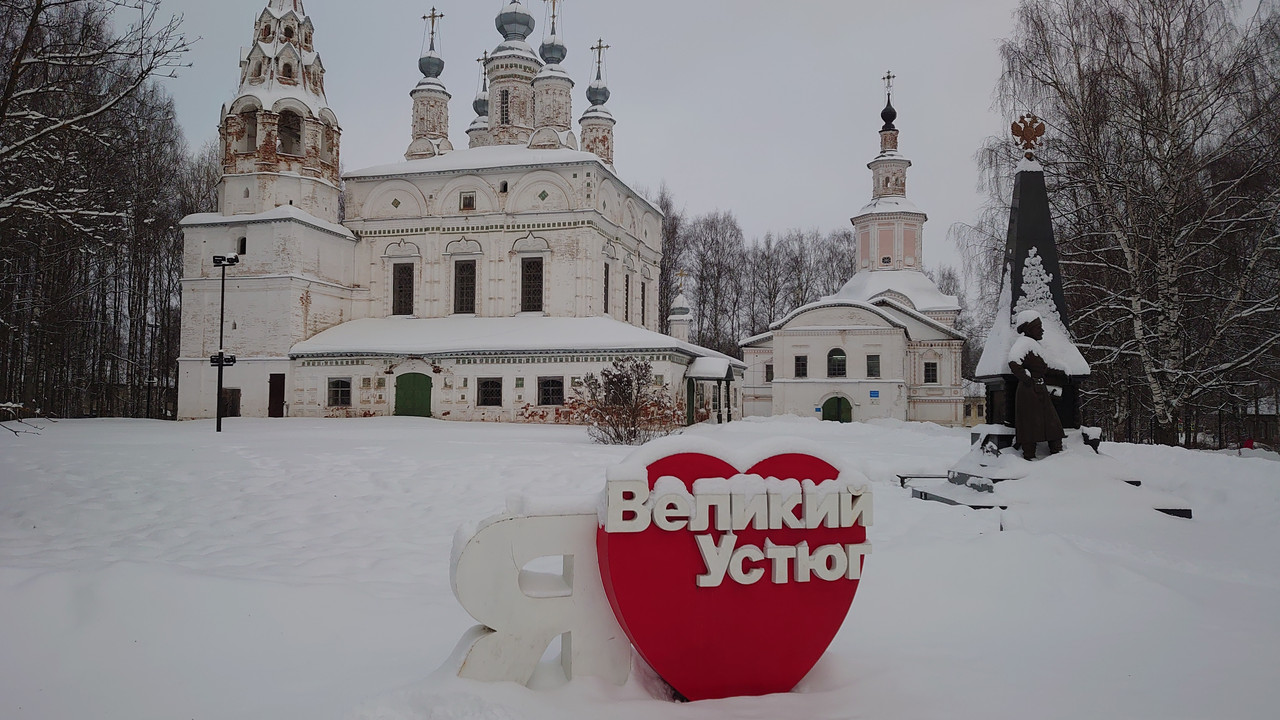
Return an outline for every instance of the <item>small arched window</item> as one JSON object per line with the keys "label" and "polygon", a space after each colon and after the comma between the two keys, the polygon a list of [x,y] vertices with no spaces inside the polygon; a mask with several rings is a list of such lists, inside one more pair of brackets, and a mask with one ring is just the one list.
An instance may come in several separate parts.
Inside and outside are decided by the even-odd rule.
{"label": "small arched window", "polygon": [[293,66],[289,63],[285,63],[282,68],[282,77],[289,79],[294,79],[294,71]]}
{"label": "small arched window", "polygon": [[252,77],[256,78],[260,78],[262,75],[262,64],[260,61],[256,61],[253,67]]}
{"label": "small arched window", "polygon": [[261,36],[263,40],[269,40],[272,34],[272,30],[270,24],[264,24],[262,31]]}
{"label": "small arched window", "polygon": [[827,376],[833,378],[842,378],[847,376],[847,357],[845,352],[839,348],[835,348],[830,351],[827,356]]}
{"label": "small arched window", "polygon": [[288,25],[284,30],[283,35],[286,41],[289,41],[293,39],[295,34],[294,28]]}
{"label": "small arched window", "polygon": [[249,188],[246,187],[243,192],[243,197],[247,200],[250,196],[250,192]]}
{"label": "small arched window", "polygon": [[499,193],[506,194],[509,190],[509,186],[507,181],[501,181],[499,188]]}
{"label": "small arched window", "polygon": [[247,237],[240,237],[237,242],[237,255],[243,256],[247,254]]}

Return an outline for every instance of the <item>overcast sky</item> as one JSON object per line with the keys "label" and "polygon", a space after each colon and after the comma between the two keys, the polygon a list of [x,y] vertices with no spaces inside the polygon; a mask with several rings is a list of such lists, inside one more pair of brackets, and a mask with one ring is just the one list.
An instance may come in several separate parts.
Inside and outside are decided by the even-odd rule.
{"label": "overcast sky", "polygon": [[[986,135],[1006,133],[1009,121],[991,110],[992,91],[999,72],[998,41],[1010,32],[1016,0],[789,0],[564,0],[560,29],[571,51],[564,65],[575,79],[574,120],[586,109],[585,91],[592,72],[591,47],[600,36],[611,46],[606,58],[612,110],[617,120],[615,169],[632,186],[655,188],[665,179],[688,214],[733,210],[750,239],[790,228],[840,229],[870,198],[870,175],[865,164],[877,153],[885,70],[897,74],[894,96],[903,153],[913,161],[907,193],[927,214],[925,265],[959,262],[946,237],[951,223],[972,221],[981,202],[974,154]],[[410,140],[411,90],[421,76],[417,69],[426,14],[433,5],[444,13],[438,45],[447,64],[442,79],[451,93],[451,138],[456,147],[465,148],[479,74],[476,58],[500,42],[493,19],[506,0],[304,0],[316,28],[315,44],[325,63],[327,97],[343,128],[342,159],[346,171],[401,160]],[[215,138],[221,105],[233,99],[237,86],[239,49],[251,43],[254,20],[267,0],[164,0],[165,11],[184,15],[187,35],[200,38],[180,79],[166,82],[191,145]],[[539,23],[529,42],[536,48],[542,40],[547,10],[543,0],[525,1]]]}

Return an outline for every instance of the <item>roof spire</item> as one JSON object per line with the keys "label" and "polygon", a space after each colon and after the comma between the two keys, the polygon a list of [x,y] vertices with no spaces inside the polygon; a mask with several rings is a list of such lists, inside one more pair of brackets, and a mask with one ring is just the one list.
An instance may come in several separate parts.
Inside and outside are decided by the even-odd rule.
{"label": "roof spire", "polygon": [[476,60],[480,65],[481,87],[473,102],[473,108],[479,118],[488,116],[488,89],[486,67],[489,58],[489,54],[486,50],[481,57]]}
{"label": "roof spire", "polygon": [[600,106],[606,104],[611,94],[603,78],[604,52],[612,47],[604,44],[602,39],[599,39],[596,45],[591,48],[592,52],[596,53],[596,77],[588,87],[587,96],[593,106]]}
{"label": "roof spire", "polygon": [[421,18],[429,24],[429,47],[423,54],[419,61],[419,69],[426,78],[439,78],[444,68],[444,62],[441,56],[436,52],[435,41],[438,21],[445,17],[443,13],[439,13],[436,8],[432,6],[430,14],[425,15]]}
{"label": "roof spire", "polygon": [[562,63],[567,56],[567,47],[558,34],[557,30],[558,24],[559,4],[564,0],[543,0],[550,4],[550,33],[544,40],[539,51],[542,58],[549,65]]}
{"label": "roof spire", "polygon": [[880,116],[884,122],[881,132],[890,131],[896,131],[896,127],[893,124],[897,117],[897,111],[892,107],[891,99],[893,83],[898,77],[889,70],[882,79],[885,83],[886,91],[886,105]]}

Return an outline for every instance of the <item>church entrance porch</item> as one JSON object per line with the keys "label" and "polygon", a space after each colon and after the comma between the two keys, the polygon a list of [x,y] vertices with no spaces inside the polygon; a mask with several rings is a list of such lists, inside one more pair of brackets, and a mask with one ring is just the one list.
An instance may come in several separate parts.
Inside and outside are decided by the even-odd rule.
{"label": "church entrance porch", "polygon": [[397,377],[395,387],[395,409],[394,414],[398,416],[431,417],[431,402],[432,380],[429,376],[419,373],[406,373]]}
{"label": "church entrance porch", "polygon": [[822,421],[834,421],[844,423],[852,423],[852,405],[849,399],[841,396],[837,396],[828,399],[822,406]]}

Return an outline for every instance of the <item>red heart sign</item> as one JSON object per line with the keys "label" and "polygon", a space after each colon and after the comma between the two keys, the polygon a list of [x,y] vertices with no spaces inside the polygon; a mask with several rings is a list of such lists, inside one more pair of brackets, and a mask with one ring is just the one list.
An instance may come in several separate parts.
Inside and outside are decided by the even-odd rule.
{"label": "red heart sign", "polygon": [[[662,492],[651,498],[653,522],[639,532],[609,532],[609,521],[598,530],[597,546],[604,587],[618,620],[638,652],[658,674],[689,700],[788,692],[808,673],[824,652],[845,620],[858,586],[866,531],[862,523],[828,523],[812,528],[804,526],[804,517],[811,509],[806,499],[803,514],[793,500],[785,526],[777,527],[780,504],[769,503],[769,522],[734,530],[708,518],[700,530],[672,529],[671,512],[659,519]],[[819,482],[836,479],[840,471],[813,455],[794,453],[772,456],[742,472],[724,460],[703,453],[678,453],[646,465],[649,492],[664,477],[678,478],[692,494],[695,480],[743,475]]]}

